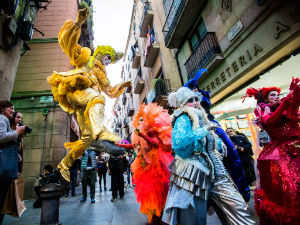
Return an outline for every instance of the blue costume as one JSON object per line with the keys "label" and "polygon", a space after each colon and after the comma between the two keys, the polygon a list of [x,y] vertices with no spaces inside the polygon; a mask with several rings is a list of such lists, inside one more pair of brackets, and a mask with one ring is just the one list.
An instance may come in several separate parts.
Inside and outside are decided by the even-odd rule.
{"label": "blue costume", "polygon": [[198,81],[201,76],[205,71],[207,74],[207,69],[203,68],[196,73],[195,77],[187,82],[184,86],[189,88],[192,90],[197,90],[203,96],[202,98],[201,105],[204,109],[207,114],[207,117],[209,120],[218,124],[219,128],[216,129],[215,133],[220,137],[227,148],[227,156],[223,160],[224,165],[232,178],[239,191],[242,195],[245,201],[248,202],[250,199],[250,189],[239,157],[238,153],[235,148],[234,145],[226,133],[221,127],[219,123],[215,119],[214,121],[214,116],[210,112],[211,103],[210,100],[210,95],[208,91],[204,91],[200,89],[198,85]]}
{"label": "blue costume", "polygon": [[219,137],[212,131],[216,127],[208,119],[203,107],[191,107],[187,102],[196,97],[202,100],[202,95],[187,88],[183,87],[169,95],[168,101],[170,106],[178,108],[174,111],[173,118],[172,143],[172,148],[176,154],[174,160],[169,167],[171,173],[170,178],[170,186],[163,216],[163,220],[171,225],[182,224],[205,225],[207,216],[207,206],[208,200],[213,207],[221,220],[222,224],[241,225],[251,225],[254,223],[250,218],[245,201],[237,189],[223,164],[223,156],[227,154],[227,149]]}

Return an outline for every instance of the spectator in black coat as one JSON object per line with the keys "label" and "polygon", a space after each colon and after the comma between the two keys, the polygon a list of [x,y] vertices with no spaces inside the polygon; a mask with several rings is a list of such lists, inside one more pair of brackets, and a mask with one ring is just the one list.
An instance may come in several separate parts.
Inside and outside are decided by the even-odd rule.
{"label": "spectator in black coat", "polygon": [[99,157],[98,155],[97,166],[97,170],[99,178],[99,184],[100,192],[102,192],[101,183],[103,178],[104,189],[102,190],[107,191],[106,182],[106,175],[108,168],[107,169],[107,164],[108,160],[107,159],[104,155],[104,152],[100,152]]}
{"label": "spectator in black coat", "polygon": [[117,156],[113,155],[111,155],[109,159],[109,170],[111,177],[111,183],[112,197],[111,201],[113,202],[117,201],[117,196],[119,191],[119,193],[120,199],[124,199],[124,178],[123,174],[126,170],[128,163],[127,158],[121,155]]}
{"label": "spectator in black coat", "polygon": [[252,145],[246,137],[242,135],[237,135],[236,131],[232,128],[227,128],[226,132],[235,146],[241,160],[242,165],[244,169],[248,183],[250,186],[256,179],[254,168],[254,162],[253,155]]}

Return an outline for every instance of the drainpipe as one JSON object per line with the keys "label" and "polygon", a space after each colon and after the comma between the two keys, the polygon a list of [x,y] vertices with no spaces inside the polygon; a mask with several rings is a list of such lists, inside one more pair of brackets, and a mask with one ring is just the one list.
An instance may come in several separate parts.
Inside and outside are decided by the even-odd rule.
{"label": "drainpipe", "polygon": [[42,150],[40,164],[40,174],[42,174],[42,165],[44,156],[45,144],[46,137],[47,121],[48,112],[49,112],[47,105],[46,107],[43,107],[42,110],[42,114],[45,116],[44,121],[44,126],[43,139]]}
{"label": "drainpipe", "polygon": [[184,85],[183,76],[182,75],[181,68],[180,67],[178,57],[179,51],[178,49],[175,55],[176,62],[178,69],[179,74],[182,86]]}

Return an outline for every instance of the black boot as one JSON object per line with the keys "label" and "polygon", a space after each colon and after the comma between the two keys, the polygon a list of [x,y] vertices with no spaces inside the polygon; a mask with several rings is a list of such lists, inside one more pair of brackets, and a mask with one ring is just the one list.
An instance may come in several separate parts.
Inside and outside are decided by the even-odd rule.
{"label": "black boot", "polygon": [[114,142],[109,141],[105,140],[94,140],[90,146],[92,150],[96,151],[110,153],[108,154],[115,155],[124,155],[126,151],[126,149],[122,147],[117,146]]}

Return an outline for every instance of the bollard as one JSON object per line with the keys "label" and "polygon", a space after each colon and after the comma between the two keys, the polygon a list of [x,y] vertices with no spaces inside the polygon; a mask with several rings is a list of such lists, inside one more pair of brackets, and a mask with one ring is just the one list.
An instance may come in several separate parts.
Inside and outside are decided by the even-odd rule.
{"label": "bollard", "polygon": [[63,194],[63,187],[59,184],[52,183],[45,186],[40,189],[40,195],[42,200],[42,204],[41,217],[40,224],[51,224],[55,225],[60,224],[59,219],[59,198],[64,195]]}

